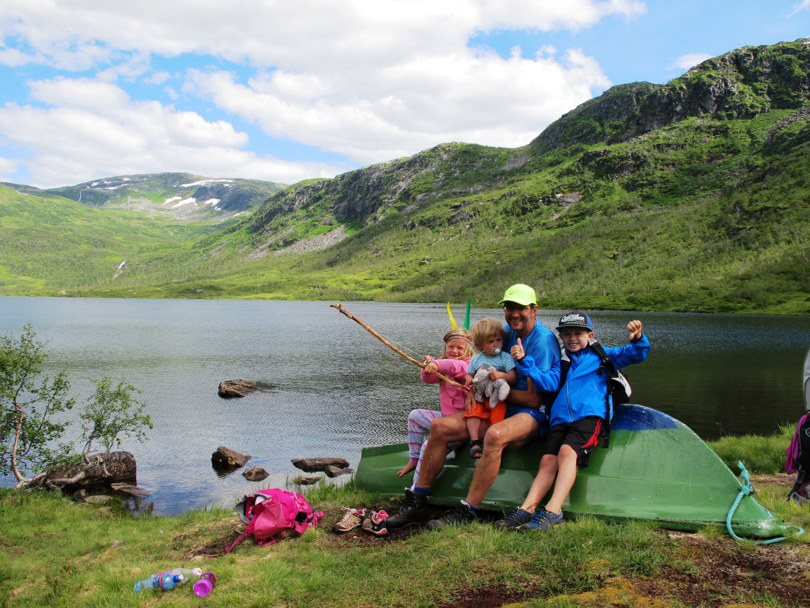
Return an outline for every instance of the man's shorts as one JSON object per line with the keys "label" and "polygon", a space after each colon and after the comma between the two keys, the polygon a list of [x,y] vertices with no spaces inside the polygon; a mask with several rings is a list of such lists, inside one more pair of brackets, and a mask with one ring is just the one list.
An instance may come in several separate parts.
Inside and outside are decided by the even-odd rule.
{"label": "man's shorts", "polygon": [[523,413],[530,415],[538,424],[538,436],[542,439],[548,435],[549,429],[548,420],[545,411],[542,411],[536,408],[528,408],[517,406],[512,406],[508,405],[505,418],[509,418],[515,415]]}
{"label": "man's shorts", "polygon": [[470,418],[474,417],[489,420],[492,425],[501,421],[505,418],[506,409],[506,402],[499,402],[495,408],[490,408],[488,404],[483,404],[474,400],[469,411],[464,413],[464,418]]}
{"label": "man's shorts", "polygon": [[601,435],[604,429],[604,420],[597,416],[589,416],[570,423],[563,423],[551,427],[548,437],[545,453],[557,455],[563,445],[569,445],[577,454],[577,465],[582,468],[588,467],[590,455],[594,448],[598,446]]}

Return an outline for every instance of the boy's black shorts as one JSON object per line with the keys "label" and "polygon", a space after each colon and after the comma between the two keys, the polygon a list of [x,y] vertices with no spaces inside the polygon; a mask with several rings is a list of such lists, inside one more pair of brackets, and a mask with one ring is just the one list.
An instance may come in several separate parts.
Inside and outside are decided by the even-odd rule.
{"label": "boy's black shorts", "polygon": [[604,427],[604,420],[597,416],[589,416],[570,423],[559,424],[551,427],[547,440],[545,453],[557,455],[562,445],[569,445],[577,454],[577,465],[583,468],[587,467],[592,450],[597,447]]}

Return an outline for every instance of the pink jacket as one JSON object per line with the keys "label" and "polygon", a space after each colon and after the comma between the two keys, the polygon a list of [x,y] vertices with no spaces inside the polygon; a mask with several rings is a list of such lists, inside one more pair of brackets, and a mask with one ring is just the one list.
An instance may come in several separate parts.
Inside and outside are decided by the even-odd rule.
{"label": "pink jacket", "polygon": [[[434,375],[426,373],[423,368],[420,374],[423,382],[430,384],[440,383],[440,394],[441,414],[445,416],[464,411],[467,390],[444,382]],[[466,376],[469,359],[435,359],[439,373],[462,384]]]}

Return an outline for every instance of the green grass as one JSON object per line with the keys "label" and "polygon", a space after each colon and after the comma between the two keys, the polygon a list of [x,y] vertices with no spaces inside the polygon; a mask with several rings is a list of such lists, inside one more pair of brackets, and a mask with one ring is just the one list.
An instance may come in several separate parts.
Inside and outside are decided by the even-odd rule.
{"label": "green grass", "polygon": [[790,443],[796,427],[782,426],[779,432],[769,436],[748,435],[744,436],[724,437],[707,443],[733,472],[739,475],[739,468],[737,464],[740,460],[749,471],[755,471],[765,474],[783,473],[786,456],[786,448]]}
{"label": "green grass", "polygon": [[[361,533],[338,536],[329,531],[346,505],[393,508],[386,500],[356,489],[352,481],[339,487],[325,483],[303,490],[312,506],[327,513],[320,526],[299,538],[262,548],[245,539],[230,555],[208,558],[238,536],[238,520],[232,509],[195,510],[178,517],[133,516],[119,509],[75,504],[52,492],[0,490],[0,556],[0,603],[5,606],[140,606],[144,605],[205,606],[432,606],[495,591],[506,597],[530,597],[527,606],[576,606],[578,594],[610,593],[611,581],[654,578],[667,571],[691,572],[693,559],[681,550],[674,538],[660,533],[653,524],[638,522],[610,524],[591,518],[580,518],[546,535],[505,533],[484,522],[438,532],[422,532],[397,539],[375,538]],[[218,586],[201,602],[184,585],[165,593],[133,592],[135,582],[174,567],[197,567],[215,572]],[[757,500],[793,524],[810,527],[810,513],[784,501],[784,489],[766,487]],[[758,551],[752,542],[738,543],[739,552]],[[724,538],[723,530],[705,530],[706,538]],[[799,537],[782,545],[807,544],[810,540]],[[746,441],[749,450],[759,450],[758,444]]]}
{"label": "green grass", "polygon": [[[505,598],[527,598],[525,606],[578,606],[585,597],[596,597],[597,603],[623,601],[642,606],[648,599],[633,596],[632,585],[622,581],[653,579],[675,572],[694,572],[695,555],[680,546],[677,537],[663,534],[652,523],[628,521],[610,524],[590,517],[578,518],[546,535],[500,532],[486,522],[435,532],[422,532],[393,539],[372,537],[361,533],[338,536],[329,531],[347,505],[396,509],[388,500],[356,488],[352,480],[338,487],[325,481],[305,489],[290,482],[292,488],[304,492],[313,508],[327,513],[320,526],[298,538],[262,548],[245,539],[231,554],[211,558],[237,537],[240,525],[232,508],[197,509],[178,517],[133,516],[120,507],[80,506],[53,492],[0,490],[0,557],[0,603],[5,606],[140,606],[144,605],[201,606],[188,587],[182,586],[165,593],[134,593],[133,584],[155,573],[177,567],[198,567],[216,572],[218,586],[203,602],[208,606],[430,606],[493,593]],[[735,471],[737,459],[743,461],[753,476],[780,471],[792,430],[786,426],[773,436],[724,437],[709,444]],[[790,524],[810,530],[810,511],[785,501],[786,487],[766,484],[757,488],[756,500]],[[724,529],[707,527],[701,535],[709,541],[727,538]],[[755,543],[748,541],[730,545],[737,554],[760,551]],[[781,543],[779,547],[806,547],[810,539],[805,534]],[[733,590],[718,590],[728,601]],[[680,606],[676,599],[659,605]],[[753,597],[738,591],[739,600]]]}

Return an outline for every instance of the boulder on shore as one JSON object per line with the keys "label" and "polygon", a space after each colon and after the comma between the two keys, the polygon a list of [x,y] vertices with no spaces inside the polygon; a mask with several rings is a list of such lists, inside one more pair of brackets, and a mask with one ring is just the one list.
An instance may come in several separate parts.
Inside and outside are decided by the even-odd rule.
{"label": "boulder on shore", "polygon": [[250,481],[261,481],[267,478],[269,474],[265,469],[259,466],[253,466],[248,469],[242,473],[243,477]]}
{"label": "boulder on shore", "polygon": [[325,473],[328,477],[333,478],[345,474],[349,474],[354,472],[355,470],[347,467],[343,468],[335,466],[329,466],[325,469]]}
{"label": "boulder on shore", "polygon": [[335,467],[339,469],[347,469],[350,463],[344,458],[334,457],[332,458],[299,458],[291,460],[292,464],[297,468],[307,472],[325,472],[330,467]]}
{"label": "boulder on shore", "polygon": [[255,382],[251,380],[241,379],[235,380],[228,380],[220,382],[218,389],[218,395],[223,398],[240,398],[257,391],[258,389]]}

